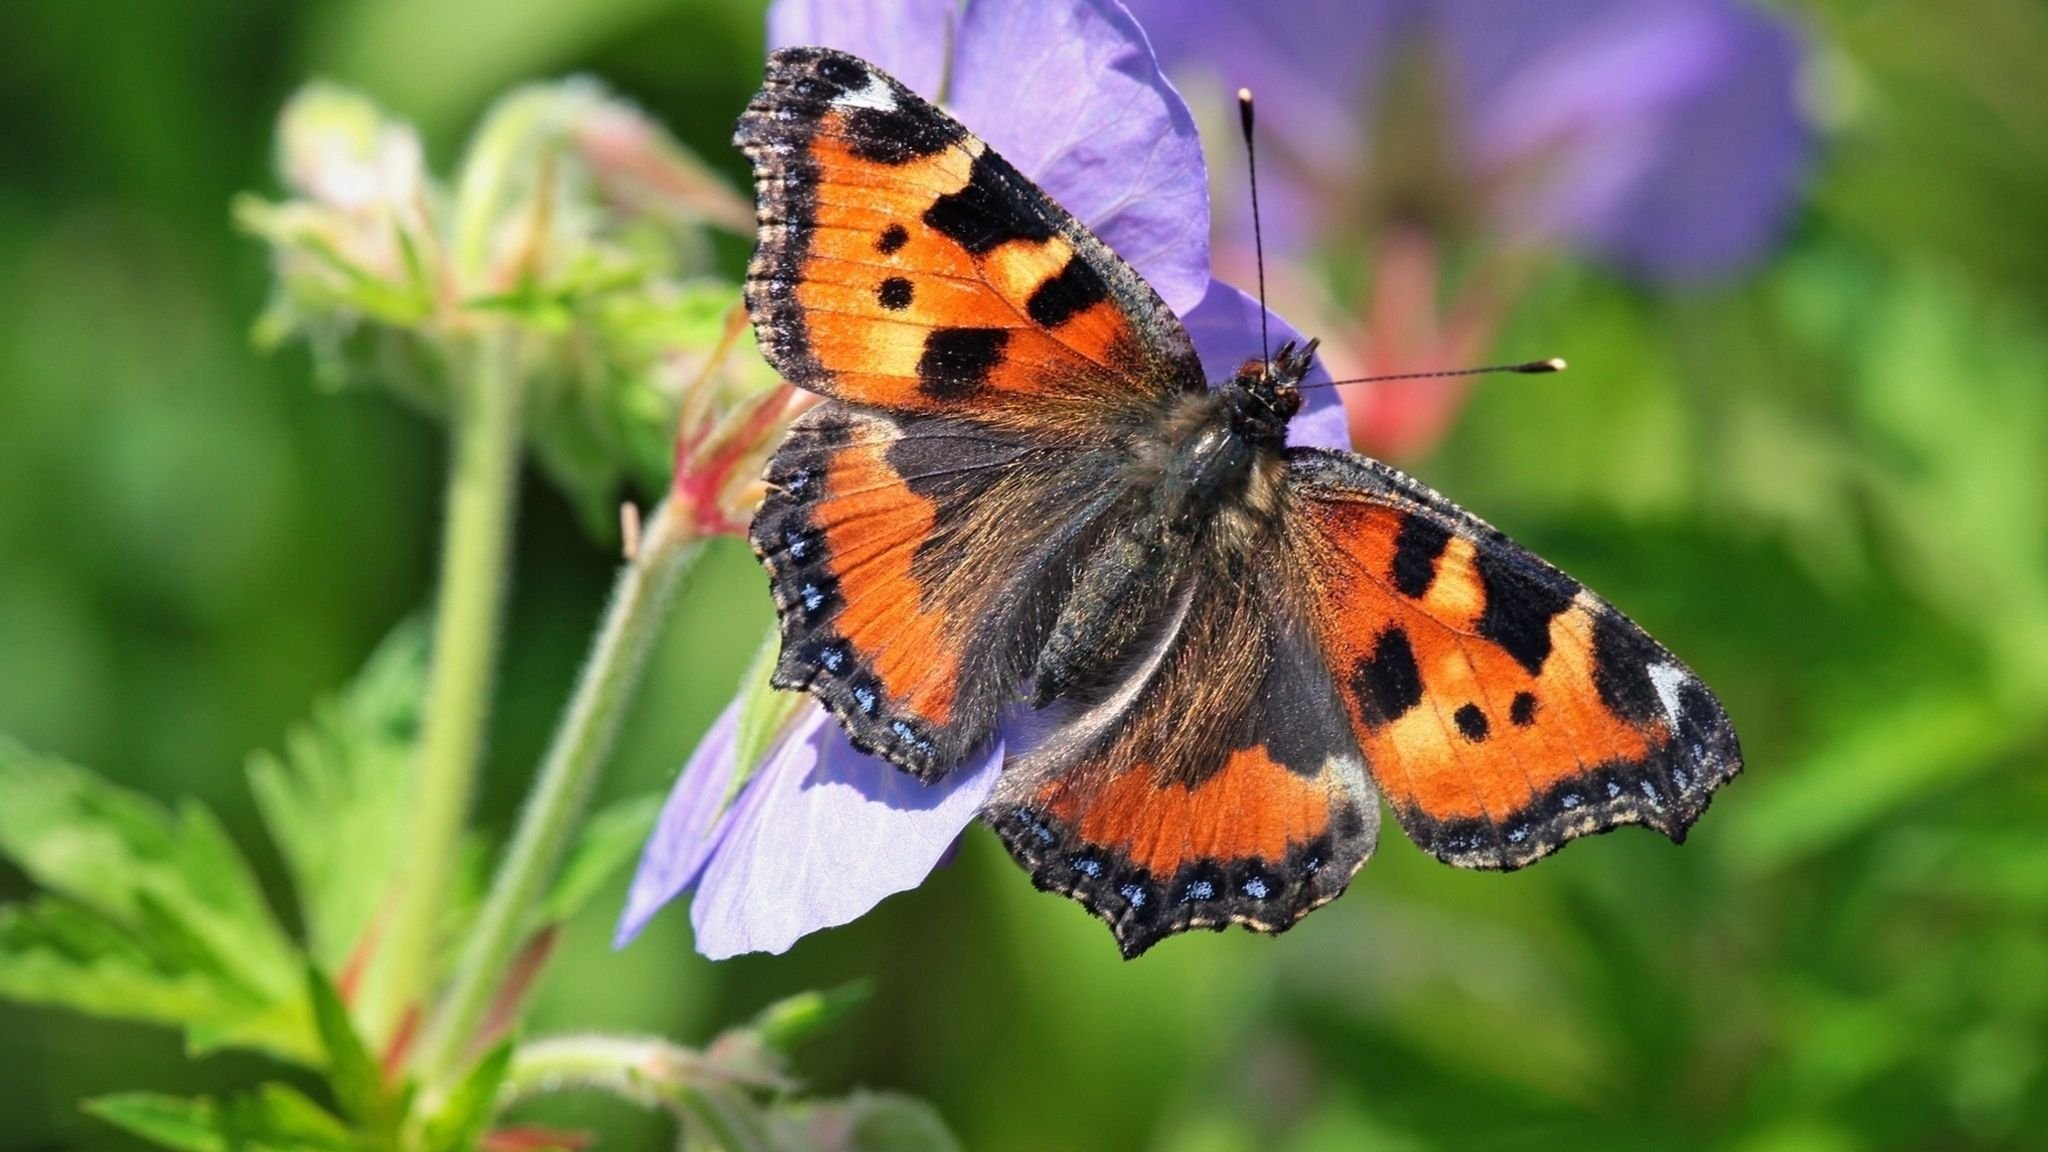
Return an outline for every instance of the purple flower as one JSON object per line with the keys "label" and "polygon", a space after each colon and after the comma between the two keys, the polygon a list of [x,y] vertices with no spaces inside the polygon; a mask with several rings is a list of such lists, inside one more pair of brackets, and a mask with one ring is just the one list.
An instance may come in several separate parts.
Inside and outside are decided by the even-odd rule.
{"label": "purple flower", "polygon": [[[1271,196],[1266,240],[1282,251],[1303,251],[1356,224],[1376,185],[1401,178],[1377,161],[1447,162],[1464,189],[1440,189],[1443,197],[1472,196],[1492,227],[1521,242],[1575,244],[1652,279],[1686,280],[1725,272],[1763,254],[1793,209],[1810,154],[1810,134],[1795,104],[1801,40],[1782,20],[1739,0],[1553,0],[1531,5],[1484,0],[1327,0],[1278,6],[1238,0],[1131,0],[1169,71],[1258,92]],[[1243,165],[1233,137],[1217,133],[1210,143],[1232,148],[1218,193],[1242,202]],[[1401,116],[1441,116],[1432,138],[1410,145]],[[1398,94],[1434,97],[1421,106],[1389,107],[1382,102]],[[1444,150],[1440,156],[1380,155],[1380,151],[1420,146]],[[1409,63],[1432,71],[1420,80],[1400,75]]]}
{"label": "purple flower", "polygon": [[[1795,97],[1802,38],[1781,19],[1740,0],[1310,0],[1281,6],[1236,0],[1130,0],[1170,73],[1199,95],[1249,87],[1259,95],[1264,229],[1277,299],[1296,315],[1317,317],[1339,351],[1364,350],[1364,359],[1336,364],[1344,375],[1453,367],[1484,357],[1538,256],[1575,249],[1649,282],[1687,283],[1729,274],[1765,255],[1796,206],[1813,147]],[[1364,391],[1350,413],[1360,445],[1399,455],[1433,444],[1465,388],[1460,382],[1430,381]],[[1210,132],[1217,173],[1219,269],[1240,276],[1250,263],[1243,155],[1234,133]],[[1371,271],[1356,298],[1326,289],[1289,262]],[[1460,275],[1446,292],[1445,250],[1455,245]]]}
{"label": "purple flower", "polygon": [[[1260,306],[1240,291],[1209,278],[1207,174],[1191,113],[1159,71],[1139,26],[1115,0],[970,0],[963,12],[953,0],[780,0],[769,11],[770,47],[811,43],[841,48],[869,59],[928,97],[939,96],[959,118],[1129,260],[1183,319],[1212,378],[1223,377],[1259,348]],[[729,706],[686,764],[647,846],[619,927],[618,944],[632,940],[660,907],[691,888],[697,950],[715,959],[752,951],[781,952],[806,933],[854,920],[888,895],[915,886],[944,858],[994,786],[1005,753],[1001,739],[933,786],[853,749],[836,721],[806,700],[736,798],[730,799],[740,704]],[[1344,447],[1344,414],[1331,389],[1318,389],[1292,425],[1294,442]],[[1299,337],[1283,320],[1268,317],[1274,343]]]}

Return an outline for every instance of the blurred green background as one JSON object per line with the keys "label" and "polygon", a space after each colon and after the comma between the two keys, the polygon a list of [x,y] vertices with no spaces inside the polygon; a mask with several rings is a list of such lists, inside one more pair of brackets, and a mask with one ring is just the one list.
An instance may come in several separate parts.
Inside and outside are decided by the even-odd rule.
{"label": "blurred green background", "polygon": [[[1679,652],[1724,696],[1749,760],[1683,849],[1626,830],[1509,877],[1439,867],[1393,832],[1347,897],[1278,941],[1238,933],[1177,939],[1126,965],[1099,924],[1066,901],[1036,893],[983,830],[954,866],[857,925],[808,939],[787,956],[704,963],[675,911],[623,954],[607,949],[618,891],[575,924],[544,989],[534,1028],[624,1027],[697,1041],[783,993],[868,977],[874,1000],[802,1060],[821,1087],[889,1086],[931,1098],[971,1149],[1730,1148],[1747,1152],[2048,1147],[2048,173],[2048,6],[2028,0],[1793,5],[1817,42],[1809,96],[1829,141],[1792,242],[1754,276],[1717,289],[1651,297],[1592,270],[1560,269],[1518,314],[1508,345],[1571,358],[1569,376],[1482,388],[1422,476],[1599,589]],[[302,348],[264,359],[246,339],[269,282],[264,251],[229,227],[229,196],[271,187],[272,126],[284,97],[314,75],[356,86],[422,126],[440,168],[492,97],[520,80],[589,71],[634,99],[740,183],[729,125],[759,77],[761,14],[752,0],[39,3],[0,6],[0,435],[0,730],[163,799],[194,795],[221,811],[282,893],[241,775],[249,751],[268,746],[430,595],[443,445],[439,430],[377,391],[321,392]],[[483,804],[504,825],[582,656],[615,563],[552,487],[527,481],[505,674]],[[248,1081],[253,1058],[184,1063],[173,1035],[0,1004],[0,1149],[131,1146],[77,1111],[81,1097],[129,1087],[199,1093]],[[726,698],[771,615],[762,579],[741,543],[725,540],[692,577],[604,789],[612,796],[660,790]],[[663,1128],[614,1103],[551,1103],[549,1120],[652,1146]],[[0,901],[28,889],[0,865]]]}

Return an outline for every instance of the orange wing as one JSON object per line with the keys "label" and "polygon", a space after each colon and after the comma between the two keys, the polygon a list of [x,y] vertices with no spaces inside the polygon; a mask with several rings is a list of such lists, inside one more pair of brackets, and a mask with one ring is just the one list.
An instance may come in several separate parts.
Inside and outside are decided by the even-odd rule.
{"label": "orange wing", "polygon": [[747,301],[764,355],[792,383],[842,400],[900,411],[962,416],[1044,438],[1100,441],[1109,416],[1154,409],[1175,393],[1204,388],[1199,362],[1179,321],[1142,279],[1072,217],[950,117],[863,60],[822,48],[791,48],[772,54],[763,88],[742,117],[735,140],[755,164],[761,242],[748,272]]}
{"label": "orange wing", "polygon": [[[1302,622],[1292,617],[1272,571],[1218,549],[1182,576],[1180,588],[1160,590],[1177,608],[1152,648],[1097,698],[1051,708],[1053,727],[1009,765],[984,815],[1040,888],[1072,896],[1109,924],[1127,958],[1178,931],[1238,924],[1276,934],[1342,892],[1377,843],[1378,804],[1332,684]],[[1012,746],[1034,743],[1029,735],[1012,735]]]}
{"label": "orange wing", "polygon": [[1626,823],[1646,823],[1677,841],[1741,764],[1736,737],[1718,702],[1687,668],[1611,605],[1413,479],[1361,456],[1300,449],[1291,452],[1287,551],[1304,584],[1310,614],[1371,773],[1413,840],[1442,859],[1466,867],[1513,869],[1535,861],[1571,839]]}
{"label": "orange wing", "polygon": [[[1114,458],[1007,441],[981,427],[927,417],[891,417],[826,402],[797,419],[766,470],[770,491],[750,528],[750,541],[769,572],[784,642],[773,682],[780,688],[809,690],[840,717],[855,745],[930,779],[943,774],[989,735],[1043,637],[1039,599],[1055,594],[1068,551],[1084,538],[1115,490],[1107,481]],[[1048,502],[1070,510],[1064,518],[1046,517]]]}

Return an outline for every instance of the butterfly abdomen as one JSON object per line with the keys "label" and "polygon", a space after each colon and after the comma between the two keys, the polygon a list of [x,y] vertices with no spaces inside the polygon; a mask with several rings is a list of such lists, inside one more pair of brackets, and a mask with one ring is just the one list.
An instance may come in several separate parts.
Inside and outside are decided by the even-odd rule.
{"label": "butterfly abdomen", "polygon": [[1163,516],[1149,515],[1112,536],[1082,562],[1081,570],[1036,660],[1030,697],[1035,707],[1109,683],[1150,632],[1188,567],[1194,542],[1192,536],[1175,530]]}
{"label": "butterfly abdomen", "polygon": [[1189,399],[1163,439],[1140,450],[1142,465],[1132,470],[1132,501],[1137,514],[1081,561],[1073,587],[1037,657],[1030,697],[1036,707],[1113,681],[1175,601],[1175,593],[1209,552],[1219,549],[1245,559],[1277,538],[1278,475],[1285,468],[1276,443],[1240,427],[1230,396],[1217,392]]}

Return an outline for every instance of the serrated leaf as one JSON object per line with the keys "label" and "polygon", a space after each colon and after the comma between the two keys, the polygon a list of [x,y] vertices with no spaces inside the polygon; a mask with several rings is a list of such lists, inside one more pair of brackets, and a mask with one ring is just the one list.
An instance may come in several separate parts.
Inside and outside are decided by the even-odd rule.
{"label": "serrated leaf", "polygon": [[395,1132],[399,1118],[394,1097],[385,1084],[381,1069],[358,1033],[347,1008],[331,981],[316,967],[309,967],[306,980],[309,1000],[327,1062],[327,1078],[343,1114],[363,1128],[375,1134],[388,1135]]}
{"label": "serrated leaf", "polygon": [[88,1100],[83,1106],[88,1113],[151,1143],[185,1152],[226,1152],[227,1144],[219,1129],[219,1110],[213,1101],[204,1098],[190,1099],[151,1093],[129,1093]]}
{"label": "serrated leaf", "polygon": [[780,1105],[770,1115],[777,1148],[810,1152],[956,1152],[961,1146],[930,1104],[904,1095],[862,1092],[841,1100],[811,1101]]}
{"label": "serrated leaf", "polygon": [[150,801],[68,763],[38,755],[0,739],[0,849],[43,887],[95,910],[116,923],[134,926],[157,914],[168,916],[217,962],[256,989],[282,995],[290,984],[278,975],[295,964],[293,948],[269,910],[249,866],[209,812],[195,804],[182,804],[175,818]]}
{"label": "serrated leaf", "polygon": [[637,858],[660,813],[664,797],[656,793],[617,801],[589,817],[550,890],[537,908],[531,928],[535,930],[565,922],[576,914],[610,879]]}
{"label": "serrated leaf", "polygon": [[486,1130],[496,1111],[499,1091],[511,1066],[514,1047],[509,1040],[498,1046],[465,1077],[441,1111],[427,1121],[423,1136],[425,1152],[470,1152]]}
{"label": "serrated leaf", "polygon": [[194,801],[179,804],[180,834],[174,838],[178,883],[145,885],[140,897],[143,903],[158,902],[190,930],[223,966],[276,1001],[291,997],[297,987],[296,972],[302,963],[297,947],[274,916],[250,866],[212,813]]}
{"label": "serrated leaf", "polygon": [[149,1093],[124,1094],[87,1101],[85,1111],[152,1143],[186,1152],[348,1152],[360,1145],[345,1125],[294,1088],[274,1083],[261,1086],[256,1092],[217,1103],[209,1098],[182,1098]]}
{"label": "serrated leaf", "polygon": [[280,1084],[269,1084],[254,1094],[239,1095],[225,1100],[219,1108],[218,1126],[227,1148],[236,1152],[357,1152],[362,1142],[339,1120],[296,1091]]}
{"label": "serrated leaf", "polygon": [[211,814],[194,803],[181,804],[176,814],[74,766],[0,739],[0,850],[56,897],[12,918],[1,981],[11,994],[130,1019],[186,1025],[188,1037],[206,1034],[294,1059],[310,1052],[310,1035],[277,1007],[298,1000],[296,949],[271,913],[247,863]]}
{"label": "serrated leaf", "polygon": [[340,971],[369,926],[392,883],[424,688],[428,638],[425,627],[411,621],[390,633],[345,692],[316,706],[312,719],[290,732],[284,757],[260,754],[252,759],[248,774],[261,814],[291,873],[313,960],[328,971]]}
{"label": "serrated leaf", "polygon": [[89,909],[50,897],[25,907],[0,908],[0,997],[118,1019],[185,1027],[245,1017],[258,1006],[247,990],[209,973],[191,972],[166,963],[143,942]]}

